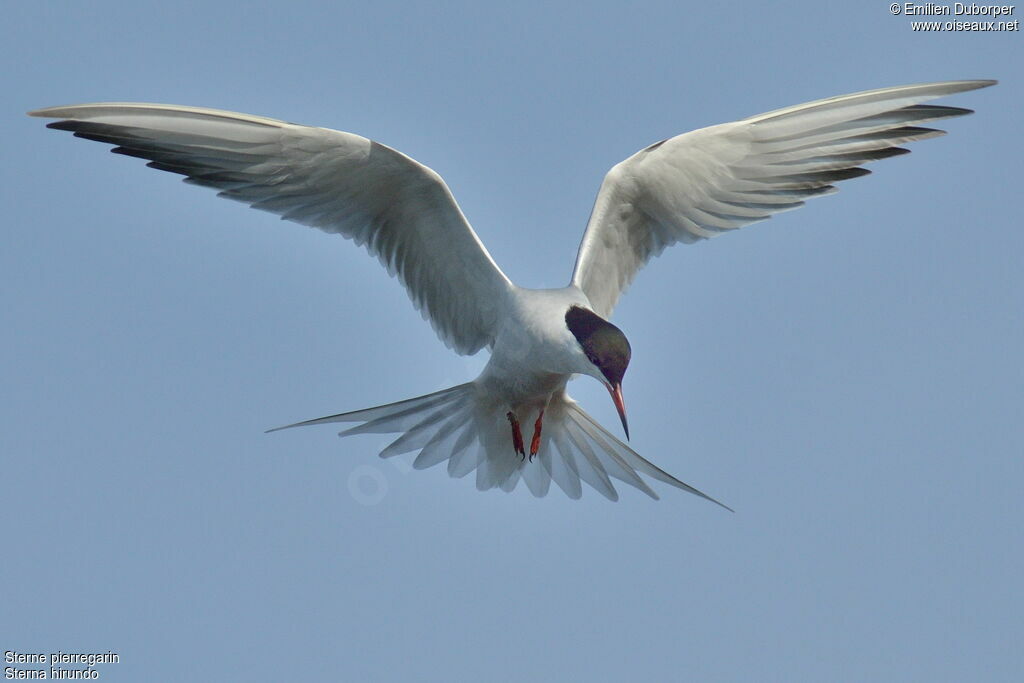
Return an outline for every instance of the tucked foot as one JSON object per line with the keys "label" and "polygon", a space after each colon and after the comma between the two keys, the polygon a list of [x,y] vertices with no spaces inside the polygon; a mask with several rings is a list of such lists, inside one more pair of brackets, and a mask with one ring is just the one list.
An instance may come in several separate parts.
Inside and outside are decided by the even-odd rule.
{"label": "tucked foot", "polygon": [[544,410],[542,409],[539,414],[538,418],[535,422],[533,435],[531,440],[531,444],[529,458],[532,463],[534,456],[538,453],[541,441],[542,419],[543,421]]}
{"label": "tucked foot", "polygon": [[506,414],[512,429],[512,435],[513,445],[515,452],[525,459],[525,452],[524,443],[519,421],[513,413],[510,411]]}

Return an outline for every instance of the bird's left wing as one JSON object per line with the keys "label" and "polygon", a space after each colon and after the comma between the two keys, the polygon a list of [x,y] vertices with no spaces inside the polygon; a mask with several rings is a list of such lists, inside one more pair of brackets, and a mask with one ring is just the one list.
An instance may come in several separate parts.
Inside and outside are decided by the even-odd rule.
{"label": "bird's left wing", "polygon": [[186,182],[216,189],[223,196],[296,222],[350,238],[367,249],[404,284],[415,306],[428,318],[441,339],[458,353],[473,353],[492,342],[511,283],[494,262],[470,226],[442,178],[431,169],[390,148],[354,134],[221,110],[141,103],[102,103],[55,107],[29,112],[33,116],[61,119],[47,127],[74,132],[75,136],[116,145],[114,152],[150,160],[148,166],[186,176]]}
{"label": "bird's left wing", "polygon": [[995,84],[990,80],[944,82],[894,87],[829,98],[683,134],[652,145],[613,167],[603,180],[579,250],[571,282],[586,293],[596,313],[608,318],[622,292],[648,261],[676,242],[690,243],[769,218],[772,214],[801,207],[806,199],[835,192],[832,183],[870,173],[861,164],[908,152],[897,145],[944,134],[918,124],[971,112],[964,108],[924,105],[920,102]]}

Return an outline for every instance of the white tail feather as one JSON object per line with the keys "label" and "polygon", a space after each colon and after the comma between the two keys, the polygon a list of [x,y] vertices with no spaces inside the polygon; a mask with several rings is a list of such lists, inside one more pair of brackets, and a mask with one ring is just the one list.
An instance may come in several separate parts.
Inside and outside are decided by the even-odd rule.
{"label": "white tail feather", "polygon": [[521,478],[534,496],[543,497],[548,493],[552,480],[572,499],[582,496],[582,482],[587,484],[612,501],[619,499],[612,478],[634,487],[655,499],[659,496],[643,481],[638,472],[694,494],[731,510],[725,505],[670,475],[643,458],[599,424],[564,393],[555,395],[545,410],[539,451],[535,458],[524,458],[515,452],[506,410],[490,401],[483,400],[476,384],[471,382],[430,394],[394,403],[306,421],[271,430],[339,422],[358,422],[363,423],[340,432],[341,436],[372,433],[398,433],[398,437],[379,453],[384,458],[404,453],[419,452],[412,464],[415,469],[425,469],[446,462],[449,475],[458,479],[476,471],[476,488],[483,490],[498,488],[509,492],[515,489]]}

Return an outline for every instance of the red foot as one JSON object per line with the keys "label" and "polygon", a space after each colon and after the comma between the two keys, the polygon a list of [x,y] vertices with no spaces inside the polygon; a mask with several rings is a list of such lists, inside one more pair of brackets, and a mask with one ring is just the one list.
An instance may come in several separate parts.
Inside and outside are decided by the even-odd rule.
{"label": "red foot", "polygon": [[532,462],[533,457],[538,453],[541,441],[542,419],[543,421],[544,410],[542,409],[539,414],[534,426],[534,431],[531,442],[530,455],[530,459]]}
{"label": "red foot", "polygon": [[510,411],[506,414],[512,428],[512,433],[513,445],[515,452],[525,458],[525,452],[523,438],[519,422],[515,415]]}

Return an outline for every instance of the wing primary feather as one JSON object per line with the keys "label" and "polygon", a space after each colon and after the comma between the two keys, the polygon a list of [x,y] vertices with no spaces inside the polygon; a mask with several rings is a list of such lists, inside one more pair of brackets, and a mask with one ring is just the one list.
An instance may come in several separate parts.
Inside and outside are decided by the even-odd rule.
{"label": "wing primary feather", "polygon": [[870,169],[856,168],[843,168],[826,171],[777,175],[770,177],[748,178],[746,179],[768,184],[785,187],[791,186],[795,188],[814,187],[864,176],[870,174]]}

